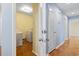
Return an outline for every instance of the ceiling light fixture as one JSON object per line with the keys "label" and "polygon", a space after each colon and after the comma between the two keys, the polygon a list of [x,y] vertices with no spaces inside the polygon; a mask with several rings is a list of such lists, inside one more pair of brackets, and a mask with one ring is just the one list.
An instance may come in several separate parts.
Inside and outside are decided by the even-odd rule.
{"label": "ceiling light fixture", "polygon": [[31,13],[32,13],[32,8],[28,6],[25,5],[21,7],[20,10],[24,12]]}
{"label": "ceiling light fixture", "polygon": [[49,11],[52,11],[51,7],[50,9],[49,7]]}
{"label": "ceiling light fixture", "polygon": [[65,4],[69,4],[71,3],[67,3]]}
{"label": "ceiling light fixture", "polygon": [[71,13],[74,14],[74,12]]}

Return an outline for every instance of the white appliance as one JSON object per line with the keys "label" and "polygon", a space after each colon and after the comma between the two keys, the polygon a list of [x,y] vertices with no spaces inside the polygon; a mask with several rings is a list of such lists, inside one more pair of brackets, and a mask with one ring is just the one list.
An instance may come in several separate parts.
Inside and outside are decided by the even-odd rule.
{"label": "white appliance", "polygon": [[16,46],[22,46],[23,44],[23,33],[21,32],[17,32],[16,35]]}
{"label": "white appliance", "polygon": [[28,42],[32,42],[32,31],[30,30],[26,32],[26,39]]}

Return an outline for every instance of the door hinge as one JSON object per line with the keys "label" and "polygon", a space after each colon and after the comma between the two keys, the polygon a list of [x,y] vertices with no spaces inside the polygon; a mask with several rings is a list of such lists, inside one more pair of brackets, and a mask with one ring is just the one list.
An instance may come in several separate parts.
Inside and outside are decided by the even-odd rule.
{"label": "door hinge", "polygon": [[45,30],[43,31],[42,29],[42,33],[46,34],[47,32],[47,30]]}
{"label": "door hinge", "polygon": [[40,39],[38,40],[43,42],[43,39]]}
{"label": "door hinge", "polygon": [[48,37],[47,39],[46,37],[46,41],[49,41]]}

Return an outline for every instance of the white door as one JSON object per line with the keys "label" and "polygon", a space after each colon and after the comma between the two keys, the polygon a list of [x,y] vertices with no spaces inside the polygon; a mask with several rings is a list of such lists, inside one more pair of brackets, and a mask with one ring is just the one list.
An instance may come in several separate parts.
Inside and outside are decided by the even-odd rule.
{"label": "white door", "polygon": [[56,18],[55,20],[56,16],[55,13],[53,11],[49,11],[48,16],[48,41],[49,39],[48,44],[48,53],[55,49],[56,45],[56,25],[55,27],[56,23]]}
{"label": "white door", "polygon": [[50,53],[52,51],[61,44],[64,40],[64,27],[63,16],[60,11],[56,8],[53,7],[52,11],[49,11],[48,16],[48,41],[49,39],[48,44],[48,53]]}
{"label": "white door", "polygon": [[47,35],[46,30],[46,4],[45,3],[41,3],[39,6],[39,13],[38,17],[39,15],[39,20],[38,25],[39,23],[38,29],[39,27],[38,36],[39,39],[38,40],[39,45],[38,46],[38,50],[39,56],[46,56],[47,55],[46,52],[46,33]]}

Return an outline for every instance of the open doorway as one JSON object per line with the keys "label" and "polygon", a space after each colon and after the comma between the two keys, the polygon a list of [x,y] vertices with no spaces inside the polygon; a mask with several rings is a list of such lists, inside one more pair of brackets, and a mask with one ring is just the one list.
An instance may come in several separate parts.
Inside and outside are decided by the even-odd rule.
{"label": "open doorway", "polygon": [[36,48],[36,46],[35,48],[36,44],[35,40],[36,42],[35,37],[35,24],[34,13],[33,9],[34,11],[33,6],[33,4],[31,3],[17,3],[16,6],[16,55],[19,56],[35,56],[35,53],[34,55],[33,50],[37,49]]}
{"label": "open doorway", "polygon": [[75,17],[71,17],[69,20],[69,39],[70,45],[69,43],[70,47],[70,50],[74,49],[73,50],[73,55],[79,55],[79,16],[73,16]]}
{"label": "open doorway", "polygon": [[69,33],[69,37],[70,39],[74,38],[72,39],[76,38],[74,39],[79,39],[79,25],[78,27],[79,23],[79,18],[78,17],[76,18],[72,18],[68,20],[70,20],[69,27],[70,25],[69,31],[70,35]]}

